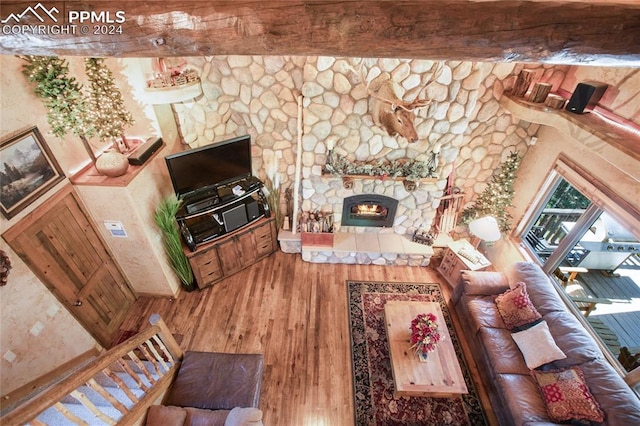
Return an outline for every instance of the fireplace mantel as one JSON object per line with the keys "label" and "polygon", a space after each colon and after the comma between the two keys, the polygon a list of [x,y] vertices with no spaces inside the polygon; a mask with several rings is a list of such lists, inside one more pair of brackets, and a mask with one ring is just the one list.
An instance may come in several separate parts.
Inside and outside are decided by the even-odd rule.
{"label": "fireplace mantel", "polygon": [[387,181],[402,182],[408,192],[416,189],[417,183],[428,183],[432,184],[437,182],[438,178],[423,178],[416,180],[410,180],[405,177],[393,177],[373,175],[338,175],[330,173],[323,173],[322,178],[333,178],[342,179],[344,188],[347,189],[352,189],[354,180],[374,180]]}
{"label": "fireplace mantel", "polygon": [[553,127],[576,140],[593,147],[601,146],[605,143],[623,152],[636,160],[640,160],[640,152],[637,147],[640,146],[640,132],[620,122],[617,122],[598,113],[575,114],[564,110],[555,110],[547,107],[542,104],[534,104],[505,93],[499,103],[507,110],[522,120]]}

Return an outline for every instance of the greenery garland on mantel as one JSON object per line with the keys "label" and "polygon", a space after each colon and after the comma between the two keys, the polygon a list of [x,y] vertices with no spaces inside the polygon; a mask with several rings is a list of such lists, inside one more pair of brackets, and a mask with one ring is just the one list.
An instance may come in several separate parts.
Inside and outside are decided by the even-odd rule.
{"label": "greenery garland on mantel", "polygon": [[437,153],[432,152],[429,161],[408,160],[402,161],[397,160],[391,161],[381,159],[375,162],[351,162],[345,157],[330,150],[328,153],[324,170],[326,174],[330,174],[341,177],[346,176],[374,176],[382,179],[391,178],[401,178],[408,181],[418,182],[424,179],[437,179],[435,172],[438,164],[437,159]]}

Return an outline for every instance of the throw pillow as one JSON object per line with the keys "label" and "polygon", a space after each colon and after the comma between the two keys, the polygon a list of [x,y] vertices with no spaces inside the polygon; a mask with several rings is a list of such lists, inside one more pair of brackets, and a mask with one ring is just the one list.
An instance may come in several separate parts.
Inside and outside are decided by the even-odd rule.
{"label": "throw pillow", "polygon": [[541,318],[540,314],[533,305],[530,300],[526,290],[526,286],[524,282],[519,282],[512,288],[499,295],[494,299],[498,310],[507,328],[511,330],[535,322]]}
{"label": "throw pillow", "polygon": [[259,426],[263,425],[262,420],[262,412],[260,409],[251,407],[244,408],[238,407],[234,407],[229,413],[225,421],[224,426]]}
{"label": "throw pillow", "polygon": [[553,361],[566,358],[566,356],[556,344],[550,332],[546,321],[542,321],[526,330],[514,333],[512,333],[512,337],[519,348],[525,360],[527,367],[532,370],[543,365]]}
{"label": "throw pillow", "polygon": [[604,414],[595,398],[590,391],[586,383],[582,370],[578,366],[551,372],[539,372],[532,369],[531,374],[536,382],[541,393],[549,416],[553,422],[563,422],[573,420],[586,420],[600,423],[604,421]]}

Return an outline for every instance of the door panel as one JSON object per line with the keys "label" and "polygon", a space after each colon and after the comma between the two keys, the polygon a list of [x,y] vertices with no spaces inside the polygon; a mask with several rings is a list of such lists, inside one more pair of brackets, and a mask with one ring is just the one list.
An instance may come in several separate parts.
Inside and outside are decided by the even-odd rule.
{"label": "door panel", "polygon": [[83,326],[104,346],[108,347],[114,338],[132,303],[136,298],[127,281],[113,260],[105,243],[93,225],[70,184],[48,202],[39,207],[4,234],[5,239],[39,278],[66,307]]}
{"label": "door panel", "polygon": [[244,233],[238,236],[238,242],[239,256],[243,265],[246,264],[252,263],[257,257],[255,240],[253,231]]}
{"label": "door panel", "polygon": [[217,247],[218,255],[224,275],[230,275],[242,268],[241,259],[236,247],[235,236],[215,246]]}

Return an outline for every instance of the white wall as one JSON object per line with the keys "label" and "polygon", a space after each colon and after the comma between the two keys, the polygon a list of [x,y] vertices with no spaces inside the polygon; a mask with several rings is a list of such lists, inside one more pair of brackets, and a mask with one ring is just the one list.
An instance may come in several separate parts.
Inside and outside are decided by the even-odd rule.
{"label": "white wall", "polygon": [[[10,392],[95,347],[97,343],[57,300],[27,266],[8,246],[4,239],[0,239],[0,248],[9,254],[13,266],[6,286],[0,288],[0,362],[0,396]],[[13,56],[0,55],[0,138],[21,129],[36,125],[66,176],[70,176],[84,165],[89,163],[90,159],[77,136],[71,135],[59,138],[51,134],[46,117],[46,110],[41,100],[34,95],[31,85],[20,71],[24,61]],[[154,130],[154,124],[141,106],[127,94],[131,92],[126,80],[121,80],[122,70],[119,60],[111,59],[106,62],[117,80],[129,109],[137,122],[128,130],[127,135],[147,135]],[[10,220],[0,216],[0,233],[2,233],[47,200],[63,185],[69,183],[66,179]],[[80,77],[84,75],[82,58],[70,58],[72,74]],[[31,331],[35,325],[37,330],[40,323],[45,328],[36,335]],[[98,149],[103,145],[95,140],[91,143]],[[113,205],[117,205],[117,200],[109,200]]]}

